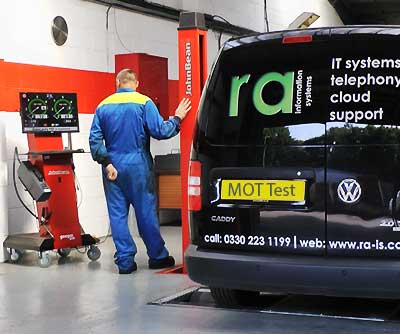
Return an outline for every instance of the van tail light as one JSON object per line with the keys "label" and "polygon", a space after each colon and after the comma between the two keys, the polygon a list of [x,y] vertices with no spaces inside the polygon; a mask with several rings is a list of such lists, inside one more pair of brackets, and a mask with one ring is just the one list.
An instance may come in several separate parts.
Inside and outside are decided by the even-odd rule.
{"label": "van tail light", "polygon": [[301,36],[285,36],[282,41],[283,45],[284,44],[303,43],[312,42],[313,38],[313,36],[311,35],[303,35]]}
{"label": "van tail light", "polygon": [[192,161],[192,159],[189,163],[188,191],[189,200],[188,202],[190,211],[197,211],[201,210],[202,205],[201,188],[201,165],[200,161]]}

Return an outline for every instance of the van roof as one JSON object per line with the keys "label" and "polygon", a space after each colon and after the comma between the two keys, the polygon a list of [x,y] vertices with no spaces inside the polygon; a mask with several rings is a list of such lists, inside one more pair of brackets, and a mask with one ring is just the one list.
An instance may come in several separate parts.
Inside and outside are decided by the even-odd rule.
{"label": "van roof", "polygon": [[286,30],[262,33],[252,34],[230,39],[224,44],[223,49],[224,51],[250,44],[272,40],[276,40],[291,36],[303,36],[307,35],[318,36],[346,35],[363,35],[368,34],[391,35],[400,35],[400,26],[392,25],[394,26],[386,25],[355,25],[351,26],[326,27],[316,28],[299,29],[291,30]]}

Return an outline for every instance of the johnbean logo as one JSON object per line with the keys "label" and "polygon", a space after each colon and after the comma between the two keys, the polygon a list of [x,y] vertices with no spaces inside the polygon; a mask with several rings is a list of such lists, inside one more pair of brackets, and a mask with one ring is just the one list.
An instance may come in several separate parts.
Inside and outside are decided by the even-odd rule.
{"label": "johnbean logo", "polygon": [[190,42],[186,42],[185,47],[185,63],[184,67],[185,71],[185,85],[186,89],[185,90],[185,94],[189,96],[192,96],[192,59],[191,48],[191,44]]}
{"label": "johnbean logo", "polygon": [[[254,105],[258,112],[267,116],[271,116],[281,112],[287,114],[291,114],[292,112],[294,77],[294,72],[287,72],[283,74],[276,72],[271,72],[265,74],[258,79],[253,88],[252,97]],[[250,73],[242,76],[236,76],[232,78],[230,100],[229,117],[237,117],[239,112],[239,105],[240,91],[243,85],[248,84],[251,77]],[[274,82],[280,84],[284,90],[280,101],[274,104],[269,104],[265,99],[268,94],[268,84]]]}

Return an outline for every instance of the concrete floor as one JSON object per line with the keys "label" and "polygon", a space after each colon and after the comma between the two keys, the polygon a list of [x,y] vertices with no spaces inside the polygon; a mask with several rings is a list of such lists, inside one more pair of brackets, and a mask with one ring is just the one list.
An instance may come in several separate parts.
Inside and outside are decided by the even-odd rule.
{"label": "concrete floor", "polygon": [[[0,264],[0,334],[51,333],[63,334],[80,333],[117,333],[254,333],[311,333],[352,333],[400,333],[400,323],[379,323],[362,321],[253,313],[217,309],[191,308],[147,305],[148,302],[173,294],[194,285],[185,275],[158,275],[147,269],[147,258],[141,241],[138,242],[139,252],[137,259],[139,270],[136,274],[122,276],[118,275],[112,260],[114,250],[112,241],[108,240],[105,244],[101,245],[102,257],[98,263],[90,263],[86,256],[73,252],[66,261],[57,261],[57,255],[51,267],[46,269],[38,268],[35,253],[26,254],[21,264]],[[180,229],[176,227],[162,227],[162,231],[172,255],[180,260]]]}

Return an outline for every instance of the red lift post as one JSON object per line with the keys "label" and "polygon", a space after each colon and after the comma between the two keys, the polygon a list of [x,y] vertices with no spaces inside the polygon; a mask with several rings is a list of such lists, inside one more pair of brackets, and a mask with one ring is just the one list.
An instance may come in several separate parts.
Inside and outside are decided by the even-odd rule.
{"label": "red lift post", "polygon": [[[181,13],[178,31],[179,67],[179,100],[186,97],[190,99],[192,104],[192,109],[182,123],[180,134],[180,163],[182,194],[182,247],[183,255],[190,242],[189,237],[188,214],[188,172],[191,147],[196,119],[202,91],[207,78],[207,30],[205,24],[204,14],[192,12]],[[183,257],[183,272],[186,272]]]}

